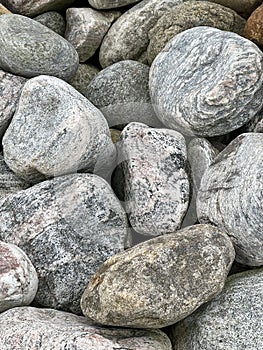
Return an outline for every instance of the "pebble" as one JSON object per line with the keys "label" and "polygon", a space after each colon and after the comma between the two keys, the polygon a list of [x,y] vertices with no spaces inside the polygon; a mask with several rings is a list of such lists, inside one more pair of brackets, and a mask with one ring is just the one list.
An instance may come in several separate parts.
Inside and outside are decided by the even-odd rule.
{"label": "pebble", "polygon": [[254,42],[258,45],[262,47],[263,45],[263,4],[257,8],[251,15],[248,19],[245,26],[244,33],[245,37]]}
{"label": "pebble", "polygon": [[46,26],[58,34],[62,36],[64,36],[65,31],[66,27],[66,23],[64,17],[59,13],[55,11],[49,11],[35,17],[34,20]]}
{"label": "pebble", "polygon": [[188,350],[239,350],[243,349],[250,350],[258,350],[262,349],[263,339],[263,324],[262,320],[263,310],[263,269],[259,269],[240,273],[229,277],[221,294],[214,300],[200,307],[196,312],[170,328],[169,334],[173,344],[173,349]]}
{"label": "pebble", "polygon": [[5,7],[1,4],[0,5],[0,15],[7,14],[11,14],[11,12]]}
{"label": "pebble", "polygon": [[[14,245],[5,243],[0,240],[0,313],[14,307],[28,305],[32,302],[36,294],[38,286],[38,277],[35,269],[28,257],[21,249]],[[1,345],[1,349],[5,349],[7,348]]]}
{"label": "pebble", "polygon": [[210,225],[195,225],[176,232],[151,239],[136,246],[107,260],[92,278],[87,286],[81,299],[81,307],[84,315],[98,323],[114,326],[149,328],[161,328],[175,323],[189,315],[204,303],[210,300],[221,292],[226,278],[234,258],[235,253],[231,241],[225,233]]}
{"label": "pebble", "polygon": [[108,125],[101,112],[71,86],[62,80],[49,76],[39,76],[29,80],[24,86],[14,117],[3,138],[3,145],[4,157],[7,164],[16,174],[31,183],[36,183],[50,177],[76,172],[80,170],[91,171],[106,176],[108,169],[114,163],[116,152],[115,147],[111,140]]}
{"label": "pebble", "polygon": [[153,127],[160,127],[163,125],[156,116],[152,106],[149,90],[149,66],[132,60],[125,60],[120,62],[115,63],[99,72],[89,84],[86,91],[86,97],[98,108],[99,108],[107,120],[110,127],[122,128],[127,124],[131,122],[141,122]]}
{"label": "pebble", "polygon": [[102,0],[88,0],[89,4],[93,7],[97,9],[111,9],[120,7],[136,3],[137,2],[139,2],[139,0],[112,0],[108,1]]}
{"label": "pebble", "polygon": [[0,16],[0,68],[8,72],[30,78],[42,74],[56,76],[65,80],[70,80],[75,75],[79,61],[77,52],[70,43],[52,30],[32,19],[19,15],[8,15]]}
{"label": "pebble", "polygon": [[237,129],[249,121],[262,108],[263,78],[263,54],[252,42],[236,34],[209,27],[202,26],[189,29],[175,36],[167,45],[165,49],[156,58],[151,66],[149,83],[152,102],[157,116],[163,123],[167,127],[178,130],[187,135],[212,137],[225,134]]}
{"label": "pebble", "polygon": [[241,15],[242,17],[247,18],[248,18],[253,11],[262,3],[262,0],[215,0],[208,0],[222,5],[226,7],[228,7],[232,9]]}
{"label": "pebble", "polygon": [[74,77],[69,83],[77,90],[84,95],[86,94],[87,87],[93,78],[99,73],[99,69],[93,65],[88,63],[86,64],[79,64],[77,71]]}
{"label": "pebble", "polygon": [[123,250],[125,246],[130,246],[127,228],[127,220],[125,212],[107,182],[98,176],[89,174],[77,174],[60,177],[43,182],[28,189],[9,196],[0,204],[0,239],[6,242],[16,244],[27,253],[38,273],[39,279],[39,286],[35,301],[43,306],[76,313],[80,313],[80,298],[91,276],[97,271],[101,264],[111,256]]}
{"label": "pebble", "polygon": [[263,199],[262,195],[263,191],[262,175],[263,161],[263,134],[259,133],[249,133],[240,135],[229,144],[214,160],[203,176],[197,198],[197,212],[200,223],[210,223],[227,232],[232,240],[236,250],[236,260],[244,265],[255,266],[259,266],[263,264],[263,238],[262,234],[263,226],[263,218],[262,211]]}

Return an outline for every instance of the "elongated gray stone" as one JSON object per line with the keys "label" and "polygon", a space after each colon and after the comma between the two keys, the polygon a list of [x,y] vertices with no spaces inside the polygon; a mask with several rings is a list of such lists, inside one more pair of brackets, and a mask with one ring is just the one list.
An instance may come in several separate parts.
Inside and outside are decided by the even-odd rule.
{"label": "elongated gray stone", "polygon": [[[5,243],[0,240],[0,313],[13,307],[28,305],[32,302],[36,294],[38,286],[38,277],[35,269],[28,257],[21,249],[14,245]],[[0,339],[1,337],[1,331],[0,333]]]}
{"label": "elongated gray stone", "polygon": [[35,17],[34,16],[34,20],[46,26],[58,34],[62,36],[63,36],[65,32],[66,24],[64,17],[59,13],[55,11],[49,11]]}
{"label": "elongated gray stone", "polygon": [[238,350],[242,349],[251,350],[262,349],[263,340],[263,269],[259,269],[240,273],[229,277],[221,294],[214,300],[202,306],[194,313],[182,321],[171,327],[169,334],[173,344],[173,349],[188,350],[220,350]]}
{"label": "elongated gray stone", "polygon": [[84,95],[86,94],[87,87],[92,79],[94,78],[94,76],[98,74],[99,70],[98,68],[90,64],[79,64],[77,71],[74,77],[69,83],[77,90]]}
{"label": "elongated gray stone", "polygon": [[72,45],[66,40],[52,30],[32,19],[19,15],[5,15],[0,17],[0,68],[11,73],[27,77],[32,77],[43,74],[60,77],[65,80],[70,80],[74,76],[78,66],[78,54]]}
{"label": "elongated gray stone", "polygon": [[263,199],[262,195],[263,187],[262,179],[263,159],[263,134],[257,133],[250,133],[246,134],[242,134],[233,141],[218,155],[202,177],[201,184],[197,199],[197,212],[200,223],[211,223],[224,230],[228,233],[232,240],[236,250],[236,260],[241,263],[251,266],[259,266],[263,264],[263,218],[262,211]]}
{"label": "elongated gray stone", "polygon": [[115,159],[116,150],[111,140],[108,124],[101,112],[71,86],[62,80],[55,77],[45,76],[40,76],[29,80],[24,86],[17,109],[10,125],[3,138],[3,145],[4,157],[7,164],[17,175],[30,182],[35,183],[47,178],[75,172],[82,170],[100,173],[105,177]]}
{"label": "elongated gray stone", "polygon": [[107,182],[98,176],[87,174],[76,174],[61,177],[43,182],[28,189],[9,196],[0,204],[0,239],[17,245],[26,252],[33,263],[39,275],[39,286],[35,301],[44,306],[79,313],[80,309],[79,302],[86,285],[91,277],[105,260],[124,249],[125,245],[129,246],[126,214]]}
{"label": "elongated gray stone", "polygon": [[263,55],[256,45],[236,34],[209,27],[196,27],[185,31],[175,36],[167,45],[165,49],[155,59],[150,70],[150,80],[149,84],[152,101],[157,116],[167,127],[178,130],[188,135],[205,136],[214,136],[226,134],[240,127],[249,121],[262,108],[263,78]]}
{"label": "elongated gray stone", "polygon": [[222,289],[229,270],[234,259],[234,248],[228,236],[217,228],[210,225],[195,225],[173,233],[155,238],[139,244],[130,249],[107,260],[89,282],[81,299],[81,307],[84,314],[96,322],[107,325],[147,328],[161,328],[175,323],[189,315],[201,305],[216,296]]}
{"label": "elongated gray stone", "polygon": [[111,9],[120,7],[136,3],[137,2],[139,2],[139,0],[106,0],[108,1],[102,0],[88,0],[89,4],[93,7],[97,9]]}

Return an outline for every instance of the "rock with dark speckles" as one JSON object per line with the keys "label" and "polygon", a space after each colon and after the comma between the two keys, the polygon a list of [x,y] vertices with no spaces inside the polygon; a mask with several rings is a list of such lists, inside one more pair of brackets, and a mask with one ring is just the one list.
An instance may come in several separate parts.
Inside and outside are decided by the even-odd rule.
{"label": "rock with dark speckles", "polygon": [[59,13],[55,11],[49,11],[35,17],[34,20],[46,26],[58,34],[62,36],[63,36],[65,32],[66,24],[64,17]]}
{"label": "rock with dark speckles", "polygon": [[102,0],[88,0],[89,4],[93,7],[100,10],[105,9],[111,9],[120,7],[132,4],[140,1],[138,0],[106,0],[108,1]]}
{"label": "rock with dark speckles", "polygon": [[77,71],[74,77],[69,83],[71,85],[77,90],[84,95],[86,94],[87,87],[92,79],[99,73],[99,69],[96,67],[92,65],[87,63],[88,64],[79,64]]}

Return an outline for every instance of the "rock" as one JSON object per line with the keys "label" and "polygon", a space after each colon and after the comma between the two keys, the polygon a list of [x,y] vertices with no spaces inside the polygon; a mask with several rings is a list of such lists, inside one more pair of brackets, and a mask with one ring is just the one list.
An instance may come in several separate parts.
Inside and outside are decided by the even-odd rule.
{"label": "rock", "polygon": [[112,140],[115,145],[119,140],[121,132],[120,130],[112,129],[110,129],[111,137]]}
{"label": "rock", "polygon": [[59,13],[55,11],[49,11],[35,17],[34,20],[46,26],[58,34],[62,36],[64,35],[66,26],[65,20],[63,16]]}
{"label": "rock", "polygon": [[100,70],[96,67],[90,64],[79,64],[78,69],[74,77],[69,83],[77,90],[84,95],[86,94],[87,86],[88,86],[90,82],[99,71]]}
{"label": "rock", "polygon": [[161,127],[162,123],[157,118],[153,109],[149,92],[149,67],[141,63],[130,60],[126,60],[114,64],[99,72],[90,83],[86,91],[86,97],[98,108],[99,108],[107,120],[110,127],[117,127],[122,128],[127,124],[131,122],[141,122],[153,127]]}
{"label": "rock", "polygon": [[173,233],[151,239],[136,246],[107,260],[92,278],[87,286],[81,299],[81,307],[84,314],[96,322],[107,325],[147,328],[161,328],[175,323],[192,313],[202,304],[212,299],[222,290],[225,280],[234,258],[234,249],[228,236],[217,228],[210,225],[195,225]]}
{"label": "rock", "polygon": [[168,41],[181,32],[190,28],[200,26],[205,26],[214,27],[222,30],[234,32],[242,36],[246,21],[242,17],[232,10],[223,6],[206,1],[187,1],[173,8],[158,20],[158,21],[149,34],[150,42],[147,50],[148,62],[151,63],[154,59],[164,48]]}
{"label": "rock", "polygon": [[123,250],[125,246],[130,246],[127,228],[127,221],[125,212],[106,181],[97,176],[89,174],[75,174],[61,177],[43,182],[28,189],[9,196],[0,204],[0,239],[17,245],[26,252],[36,268],[39,278],[39,288],[35,299],[40,305],[71,312],[80,313],[80,298],[91,276],[97,271],[101,264],[111,256]]}
{"label": "rock", "polygon": [[209,0],[210,2],[214,2],[222,5],[226,7],[228,7],[232,9],[238,13],[243,17],[245,18],[249,17],[252,12],[262,3],[262,0],[215,0]]}
{"label": "rock", "polygon": [[106,176],[115,159],[115,147],[110,138],[110,134],[107,122],[99,110],[92,105],[86,98],[65,82],[57,78],[48,76],[40,76],[29,80],[24,86],[17,109],[12,121],[3,138],[4,157],[7,164],[16,174],[32,184],[51,177],[76,172],[80,170],[91,171]]}
{"label": "rock", "polygon": [[245,37],[254,42],[258,45],[262,47],[263,45],[263,4],[257,8],[251,15],[248,19],[245,26],[244,33]]}
{"label": "rock", "polygon": [[5,7],[1,4],[0,5],[0,15],[7,14],[11,14],[11,11],[10,11]]}
{"label": "rock", "polygon": [[263,110],[262,110],[257,113],[255,117],[251,119],[248,123],[243,126],[245,127],[242,127],[242,131],[243,133],[250,132],[263,133]]}
{"label": "rock", "polygon": [[75,48],[78,53],[80,62],[84,62],[94,55],[101,43],[103,38],[107,32],[111,25],[114,20],[119,17],[121,13],[116,11],[108,12],[101,12],[94,10],[90,8],[69,8],[66,13],[67,26],[66,28],[65,37]]}
{"label": "rock", "polygon": [[[33,300],[37,291],[38,285],[38,279],[36,271],[30,260],[24,252],[16,246],[12,244],[8,244],[0,241],[0,313],[11,308],[18,306],[29,305]],[[1,349],[6,349],[3,345]]]}
{"label": "rock", "polygon": [[0,137],[2,137],[10,122],[12,118],[16,108],[22,88],[26,81],[26,79],[22,77],[17,76],[7,73],[0,69]]}
{"label": "rock", "polygon": [[197,199],[197,212],[200,223],[211,223],[224,230],[228,233],[232,240],[236,250],[236,260],[243,264],[251,266],[259,266],[263,264],[263,235],[262,237],[263,223],[262,209],[263,201],[262,194],[263,188],[263,184],[261,180],[263,161],[263,134],[257,133],[240,134],[234,141],[233,141],[218,155],[202,177],[201,184]]}
{"label": "rock", "polygon": [[143,63],[147,63],[147,47],[149,42],[148,33],[162,15],[175,6],[184,1],[185,0],[143,0],[122,15],[111,27],[103,39],[100,49],[100,63],[103,68],[122,60],[135,60]]}
{"label": "rock", "polygon": [[233,275],[227,279],[227,282],[221,294],[214,300],[202,306],[194,313],[172,327],[169,332],[173,345],[173,349],[188,350],[204,350],[208,349],[213,350],[217,350],[221,349],[228,350],[238,350],[242,349],[251,350],[261,349],[263,342],[263,325],[262,321],[263,309],[263,269],[248,271],[239,274]]}
{"label": "rock", "polygon": [[185,134],[199,136],[216,136],[225,134],[237,129],[246,123],[261,109],[263,88],[262,82],[263,66],[263,54],[252,42],[236,34],[209,27],[196,27],[185,31],[175,36],[167,45],[165,49],[156,58],[151,66],[149,83],[152,102],[157,116],[163,123],[167,127],[178,130]]}
{"label": "rock", "polygon": [[29,78],[42,74],[56,76],[62,79],[67,80],[72,79],[76,72],[78,65],[78,54],[72,45],[66,40],[52,30],[32,19],[19,15],[6,15],[0,17],[0,68],[6,71]]}
{"label": "rock", "polygon": [[139,2],[139,0],[112,0],[108,1],[102,0],[88,0],[89,4],[93,7],[97,9],[111,9],[120,7],[136,3],[137,2]]}
{"label": "rock", "polygon": [[48,309],[39,309],[31,307],[20,307],[7,311],[0,315],[0,345],[1,349],[10,350],[18,349],[29,350],[41,350],[39,349],[52,350],[70,349],[79,350],[135,350],[139,349],[148,350],[172,350],[169,338],[162,332],[158,330],[147,330],[116,328],[107,328],[99,327],[90,323],[83,317],[60,311]]}

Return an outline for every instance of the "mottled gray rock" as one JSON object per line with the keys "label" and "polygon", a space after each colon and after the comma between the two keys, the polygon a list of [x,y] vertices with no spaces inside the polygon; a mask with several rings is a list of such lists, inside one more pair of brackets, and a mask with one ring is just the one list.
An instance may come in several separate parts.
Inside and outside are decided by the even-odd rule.
{"label": "mottled gray rock", "polygon": [[210,225],[195,225],[173,233],[151,239],[136,246],[107,260],[90,281],[81,299],[81,307],[84,314],[96,322],[108,325],[147,328],[159,328],[173,324],[189,315],[202,304],[212,299],[222,290],[225,280],[234,258],[234,249],[228,236],[217,228]]}
{"label": "mottled gray rock", "polygon": [[40,76],[29,80],[24,86],[15,115],[3,138],[4,157],[7,164],[17,175],[30,182],[34,183],[50,177],[76,172],[80,170],[91,171],[106,176],[115,159],[116,149],[110,138],[110,134],[107,122],[100,111],[70,85],[56,77]]}
{"label": "mottled gray rock", "polygon": [[231,238],[235,247],[237,256],[236,260],[241,263],[251,266],[258,266],[263,264],[263,217],[262,213],[263,197],[262,168],[263,170],[263,134],[257,133],[249,133],[240,135],[225,148],[215,159],[211,165],[203,175],[197,199],[197,213],[200,222],[213,224],[227,232]]}
{"label": "mottled gray rock", "polygon": [[36,268],[39,278],[39,287],[36,297],[36,301],[43,306],[79,313],[80,309],[79,302],[86,285],[93,274],[97,271],[101,264],[111,256],[123,250],[125,245],[129,246],[126,214],[107,182],[98,176],[89,174],[76,174],[61,177],[43,182],[28,189],[9,196],[0,204],[0,239],[17,245],[26,252]]}
{"label": "mottled gray rock", "polygon": [[46,26],[58,34],[62,36],[63,36],[65,32],[66,24],[64,17],[59,13],[55,11],[49,11],[35,17],[34,20]]}
{"label": "mottled gray rock", "polygon": [[74,77],[69,83],[77,90],[84,95],[86,94],[87,86],[88,86],[90,82],[99,71],[100,70],[96,67],[90,64],[79,64],[78,69]]}
{"label": "mottled gray rock", "polygon": [[141,122],[153,127],[160,127],[163,125],[156,116],[152,106],[149,91],[149,67],[141,63],[130,60],[127,60],[118,62],[100,71],[89,84],[86,93],[86,97],[98,108],[99,108],[107,120],[110,127],[122,127],[131,122]]}
{"label": "mottled gray rock", "polygon": [[[36,271],[26,254],[18,247],[12,244],[8,244],[0,241],[0,313],[11,308],[18,306],[29,305],[33,300],[36,294],[38,286],[38,279]],[[1,337],[1,330],[0,332],[0,339]]]}
{"label": "mottled gray rock", "polygon": [[27,79],[17,76],[7,73],[0,69],[0,137],[2,137],[15,111],[22,88]]}
{"label": "mottled gray rock", "polygon": [[262,108],[263,78],[263,53],[251,42],[236,34],[209,27],[196,27],[185,31],[175,36],[166,46],[165,50],[158,55],[151,66],[149,83],[152,102],[158,118],[168,127],[182,132],[189,135],[206,136],[213,136],[222,135],[239,128],[251,119]]}
{"label": "mottled gray rock", "polygon": [[66,13],[67,26],[66,27],[65,37],[75,48],[78,53],[80,62],[84,62],[94,55],[101,43],[103,38],[109,29],[113,21],[120,16],[121,13],[116,11],[108,12],[101,12],[94,10],[90,8],[69,8]]}
{"label": "mottled gray rock", "polygon": [[214,27],[222,30],[234,32],[242,36],[246,22],[246,21],[234,11],[223,6],[206,1],[187,1],[172,9],[160,18],[149,34],[150,42],[147,50],[148,62],[151,63],[158,54],[162,51],[169,40],[179,33],[190,28],[200,26],[205,26]]}
{"label": "mottled gray rock", "polygon": [[263,109],[256,114],[254,118],[253,118],[242,128],[242,132],[247,133],[245,132],[250,132],[263,133]]}
{"label": "mottled gray rock", "polygon": [[139,61],[143,63],[147,63],[147,47],[149,42],[148,33],[162,15],[167,11],[173,7],[184,1],[185,0],[144,0],[137,4],[123,14],[111,27],[102,42],[100,50],[100,65],[104,68],[116,62],[129,59]]}
{"label": "mottled gray rock", "polygon": [[78,55],[75,49],[69,42],[59,35],[45,26],[29,18],[19,15],[8,15],[0,16],[0,68],[9,72],[26,77],[33,77],[42,74],[56,76],[65,80],[70,80],[75,75],[78,65]]}
{"label": "mottled gray rock", "polygon": [[214,300],[202,306],[194,313],[182,321],[171,327],[169,334],[173,344],[173,349],[188,350],[239,350],[243,349],[250,350],[262,350],[263,337],[263,269],[259,269],[240,273],[229,277],[221,294]]}
{"label": "mottled gray rock", "polygon": [[209,0],[210,2],[214,2],[222,5],[226,7],[228,7],[232,9],[238,13],[245,18],[249,17],[252,12],[262,3],[262,0],[215,0]]}
{"label": "mottled gray rock", "polygon": [[102,0],[88,0],[89,4],[93,7],[97,9],[111,9],[120,7],[136,3],[137,2],[139,2],[139,0],[106,0],[108,1]]}
{"label": "mottled gray rock", "polygon": [[20,307],[7,311],[0,316],[0,347],[4,350],[38,350],[42,349],[49,350],[73,349],[80,350],[172,350],[171,344],[169,338],[162,332],[158,330],[147,330],[116,328],[106,328],[93,325],[83,317],[60,311],[48,309],[40,309],[29,307]]}

